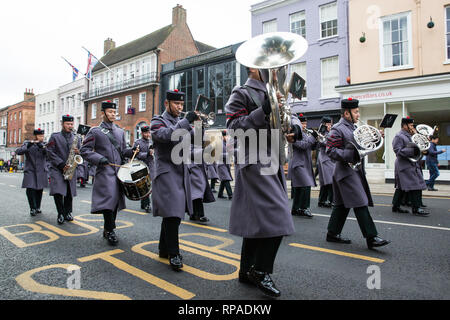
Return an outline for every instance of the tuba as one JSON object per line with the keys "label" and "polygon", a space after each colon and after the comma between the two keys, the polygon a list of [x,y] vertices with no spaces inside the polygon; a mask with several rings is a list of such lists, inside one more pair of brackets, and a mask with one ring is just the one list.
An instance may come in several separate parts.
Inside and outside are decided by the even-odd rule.
{"label": "tuba", "polygon": [[69,156],[66,162],[66,166],[70,167],[63,173],[64,177],[64,181],[65,180],[69,181],[72,180],[74,174],[77,166],[82,164],[83,162],[83,158],[79,155],[75,154],[75,150],[77,147],[79,139],[79,135],[73,130],[75,134],[71,147],[69,154]]}
{"label": "tuba", "polygon": [[307,41],[301,36],[297,34],[288,32],[275,32],[260,35],[249,40],[242,44],[238,49],[236,53],[236,60],[241,64],[249,68],[255,68],[260,70],[261,76],[266,84],[267,91],[272,111],[270,115],[270,125],[271,129],[278,129],[280,141],[279,147],[280,163],[284,164],[286,160],[286,154],[285,147],[286,143],[285,134],[289,132],[291,124],[291,110],[285,99],[282,99],[280,108],[276,93],[280,92],[286,96],[289,91],[286,81],[287,67],[289,64],[299,59],[306,53],[308,46]]}
{"label": "tuba", "polygon": [[357,150],[359,159],[356,164],[349,163],[349,165],[353,170],[357,171],[360,169],[363,160],[365,156],[382,148],[384,143],[384,139],[381,132],[376,128],[365,123],[359,120],[357,126],[357,127],[353,133],[354,139],[356,143],[350,142],[354,147]]}

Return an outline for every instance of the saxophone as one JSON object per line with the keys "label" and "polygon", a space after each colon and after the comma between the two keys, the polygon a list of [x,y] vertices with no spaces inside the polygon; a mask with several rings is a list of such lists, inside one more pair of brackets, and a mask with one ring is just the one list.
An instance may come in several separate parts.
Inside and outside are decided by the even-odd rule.
{"label": "saxophone", "polygon": [[66,166],[70,166],[69,167],[63,174],[64,176],[64,180],[71,181],[78,165],[81,165],[83,162],[83,158],[79,155],[75,155],[75,150],[77,147],[79,139],[79,135],[74,132],[76,131],[73,131],[75,134],[71,147],[69,154],[69,156],[66,162]]}

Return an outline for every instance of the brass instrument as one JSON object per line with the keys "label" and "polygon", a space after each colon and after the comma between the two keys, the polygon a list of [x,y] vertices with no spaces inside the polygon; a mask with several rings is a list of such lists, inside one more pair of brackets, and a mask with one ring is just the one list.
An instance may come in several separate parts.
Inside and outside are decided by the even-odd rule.
{"label": "brass instrument", "polygon": [[66,166],[70,167],[63,173],[64,179],[68,181],[72,180],[74,174],[77,166],[82,164],[84,162],[82,157],[79,155],[75,154],[75,149],[77,148],[79,139],[79,135],[73,130],[74,135],[75,134],[71,147],[69,154],[69,156],[66,162]]}
{"label": "brass instrument", "polygon": [[432,128],[430,126],[423,124],[421,124],[416,126],[416,132],[411,138],[413,143],[419,148],[420,152],[418,156],[416,157],[408,158],[410,161],[415,163],[421,160],[423,156],[423,152],[427,151],[430,147],[431,145],[429,140],[428,137],[433,135],[434,132],[436,127]]}
{"label": "brass instrument", "polygon": [[298,60],[306,53],[308,46],[307,41],[301,36],[297,34],[288,32],[275,32],[260,35],[247,41],[240,46],[236,53],[236,60],[241,64],[249,68],[259,69],[262,78],[266,85],[272,111],[270,115],[270,128],[279,130],[279,156],[280,164],[284,164],[286,160],[286,155],[285,146],[287,142],[285,136],[289,132],[291,124],[291,111],[289,106],[284,98],[281,99],[281,107],[276,93],[280,92],[286,96],[289,91],[288,86],[286,82],[287,66],[291,63]]}
{"label": "brass instrument", "polygon": [[[214,124],[216,120],[216,116],[214,112],[209,112],[211,113],[207,114],[196,112],[203,124],[204,129],[205,128],[208,128]],[[180,112],[181,117],[182,116],[184,116],[188,113],[187,112]]]}
{"label": "brass instrument", "polygon": [[353,134],[356,143],[350,142],[354,147],[357,150],[359,158],[356,164],[349,163],[349,165],[353,170],[357,171],[360,169],[363,160],[365,156],[380,149],[384,143],[384,139],[381,131],[374,127],[370,126],[363,122],[359,120],[357,125],[355,124],[357,127]]}

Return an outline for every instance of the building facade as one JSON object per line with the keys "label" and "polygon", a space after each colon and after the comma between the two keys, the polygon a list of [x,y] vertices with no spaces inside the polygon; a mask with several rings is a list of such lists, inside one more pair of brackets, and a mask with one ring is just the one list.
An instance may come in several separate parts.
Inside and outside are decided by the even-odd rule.
{"label": "building facade", "polygon": [[8,129],[7,131],[8,119],[8,107],[3,107],[5,108],[0,109],[0,159],[2,159],[6,160],[10,158],[10,154],[6,152],[7,139],[7,135]]}
{"label": "building facade", "polygon": [[115,102],[118,106],[117,124],[126,131],[126,139],[131,144],[140,137],[139,127],[144,124],[149,124],[152,117],[160,112],[159,104],[160,82],[159,74],[161,70],[161,65],[179,59],[194,55],[213,48],[194,40],[187,24],[186,11],[182,6],[178,5],[172,10],[172,23],[148,35],[116,48],[114,43],[111,39],[107,39],[104,44],[104,56],[100,59],[103,64],[98,63],[93,70],[93,79],[89,84],[89,88],[83,96],[87,106],[87,126],[98,126],[101,122],[101,102],[109,100]]}
{"label": "building facade", "polygon": [[22,145],[25,140],[33,140],[35,112],[35,96],[32,90],[26,89],[24,96],[24,100],[8,107],[7,140],[7,148],[14,149]]}
{"label": "building facade", "polygon": [[340,116],[340,94],[335,90],[335,86],[346,84],[349,73],[348,42],[348,0],[267,0],[251,6],[252,22],[252,37],[269,32],[291,32],[299,34],[307,40],[309,46],[305,55],[299,60],[290,65],[290,70],[297,72],[306,82],[305,91],[301,101],[294,99],[291,104],[294,113],[304,113],[308,118],[308,126],[317,128],[323,115],[332,116],[336,121]]}
{"label": "building facade", "polygon": [[[386,113],[399,115],[393,128],[385,131],[385,148],[366,157],[366,167],[369,175],[381,177],[381,180],[392,181],[394,177],[394,165],[396,157],[392,149],[392,140],[400,128],[401,117],[411,116],[417,124],[426,124],[432,127],[437,126],[440,139],[439,144],[450,150],[450,2],[446,0],[435,0],[431,1],[417,0],[396,1],[380,0],[375,3],[369,0],[349,0],[349,26],[350,84],[339,86],[335,89],[345,98],[352,97],[360,100],[361,119],[369,125],[378,126],[381,120]],[[450,152],[439,157],[441,175],[438,181],[450,182],[449,164]],[[425,179],[429,176],[428,170],[424,170]]]}
{"label": "building facade", "polygon": [[240,44],[235,44],[219,49],[214,50],[162,65],[161,80],[161,94],[160,105],[163,105],[165,98],[164,91],[177,89],[186,93],[186,102],[184,111],[191,111],[195,109],[198,96],[203,95],[210,99],[211,103],[207,108],[198,110],[204,113],[214,112],[216,115],[216,121],[211,128],[224,128],[226,124],[225,106],[233,89],[236,85],[243,85],[247,79],[247,73],[245,67],[238,63],[235,58],[235,54]]}
{"label": "building facade", "polygon": [[59,108],[57,108],[57,112],[56,117],[57,119],[54,132],[61,130],[61,123],[62,115],[69,114],[74,117],[74,127],[77,131],[79,124],[86,124],[85,111],[85,106],[82,97],[87,88],[87,80],[84,78],[82,78],[59,87],[58,94]]}
{"label": "building facade", "polygon": [[40,128],[45,130],[45,141],[47,141],[52,133],[57,131],[61,128],[58,127],[58,107],[59,95],[58,97],[59,90],[55,89],[46,93],[36,95],[35,102],[36,107],[35,112],[35,121],[34,121],[36,128]]}

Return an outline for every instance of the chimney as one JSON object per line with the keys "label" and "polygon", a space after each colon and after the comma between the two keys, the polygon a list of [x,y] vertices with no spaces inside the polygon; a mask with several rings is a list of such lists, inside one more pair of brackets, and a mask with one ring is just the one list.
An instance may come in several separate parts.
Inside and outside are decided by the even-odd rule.
{"label": "chimney", "polygon": [[104,54],[106,54],[109,50],[114,49],[116,44],[115,43],[111,38],[107,38],[104,42]]}
{"label": "chimney", "polygon": [[24,94],[24,101],[30,100],[29,99],[34,97],[33,89],[27,89],[26,87]]}
{"label": "chimney", "polygon": [[184,9],[181,5],[177,4],[177,6],[173,8],[172,15],[172,25],[176,26],[177,25],[187,24],[186,23],[186,9]]}

